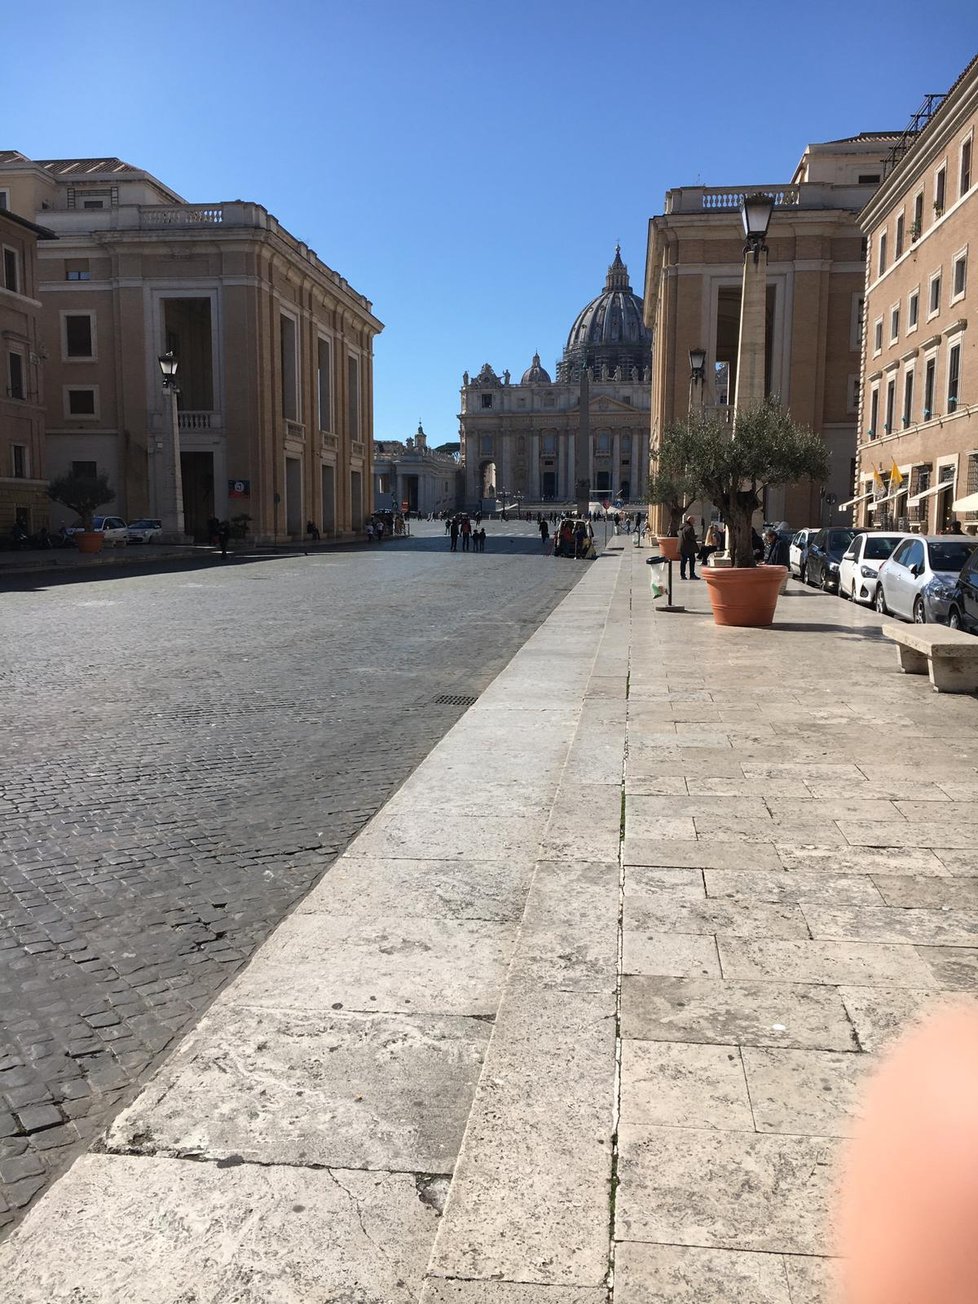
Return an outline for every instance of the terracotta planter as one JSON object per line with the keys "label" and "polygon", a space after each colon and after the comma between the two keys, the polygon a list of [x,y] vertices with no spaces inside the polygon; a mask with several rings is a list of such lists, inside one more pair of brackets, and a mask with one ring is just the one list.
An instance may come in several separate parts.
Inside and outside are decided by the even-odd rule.
{"label": "terracotta planter", "polygon": [[678,561],[680,558],[680,541],[678,536],[664,536],[657,536],[658,544],[661,555],[673,561]]}
{"label": "terracotta planter", "polygon": [[716,625],[748,627],[768,627],[772,625],[780,589],[787,574],[787,568],[782,566],[759,566],[755,568],[734,567],[719,569],[703,568],[700,573],[706,582]]}
{"label": "terracotta planter", "polygon": [[85,553],[98,553],[102,551],[104,544],[104,533],[97,531],[82,531],[74,536],[78,551]]}

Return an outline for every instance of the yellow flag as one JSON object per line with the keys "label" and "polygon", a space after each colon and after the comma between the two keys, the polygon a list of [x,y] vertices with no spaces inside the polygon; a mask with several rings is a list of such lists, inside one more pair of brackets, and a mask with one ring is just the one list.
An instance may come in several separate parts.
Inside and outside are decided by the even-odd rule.
{"label": "yellow flag", "polygon": [[878,494],[882,494],[885,488],[884,482],[882,476],[878,467],[874,465],[873,470],[873,476],[874,488]]}
{"label": "yellow flag", "polygon": [[904,477],[897,465],[894,458],[892,465],[890,476],[890,491],[892,491],[903,483]]}

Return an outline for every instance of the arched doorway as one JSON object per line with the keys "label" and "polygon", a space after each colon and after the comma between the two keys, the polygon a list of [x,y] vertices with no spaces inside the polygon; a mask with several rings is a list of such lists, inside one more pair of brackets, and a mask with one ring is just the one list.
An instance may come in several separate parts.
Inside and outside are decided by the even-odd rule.
{"label": "arched doorway", "polygon": [[495,461],[486,459],[479,463],[479,497],[482,502],[488,499],[495,500],[497,486]]}

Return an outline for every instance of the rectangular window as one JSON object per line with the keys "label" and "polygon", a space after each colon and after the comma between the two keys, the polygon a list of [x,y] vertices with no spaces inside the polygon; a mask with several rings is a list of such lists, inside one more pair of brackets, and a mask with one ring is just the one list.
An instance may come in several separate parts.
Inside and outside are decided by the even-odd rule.
{"label": "rectangular window", "polygon": [[11,351],[8,355],[8,396],[13,399],[24,400],[26,396],[24,358],[20,353]]}
{"label": "rectangular window", "polygon": [[919,238],[922,232],[923,204],[923,192],[919,192],[915,197],[914,204],[914,214],[911,229],[911,239],[915,240]]}
{"label": "rectangular window", "polygon": [[21,289],[21,284],[19,258],[17,250],[4,245],[3,250],[3,284],[6,289],[15,293],[19,293]]}
{"label": "rectangular window", "polygon": [[86,281],[90,280],[90,273],[89,262],[86,258],[85,260],[65,260],[65,279],[69,281]]}
{"label": "rectangular window", "polygon": [[955,259],[953,263],[952,284],[952,300],[962,296],[966,289],[967,254],[962,254]]}
{"label": "rectangular window", "polygon": [[973,141],[970,136],[961,146],[960,163],[960,175],[959,196],[964,196],[971,186],[972,156]]}
{"label": "rectangular window", "polygon": [[940,311],[941,288],[941,274],[937,273],[931,280],[929,286],[929,315],[934,315]]}
{"label": "rectangular window", "polygon": [[915,290],[909,295],[908,302],[908,332],[916,328],[918,323],[919,307],[919,290]]}
{"label": "rectangular window", "polygon": [[891,433],[893,429],[894,410],[895,402],[895,392],[896,384],[895,379],[890,379],[887,384],[886,394],[885,419],[884,429],[886,433]]}
{"label": "rectangular window", "polygon": [[925,375],[923,420],[928,420],[932,417],[935,388],[936,372],[936,357],[931,357],[926,361]]}
{"label": "rectangular window", "polygon": [[9,210],[10,205],[9,200],[9,191],[6,189],[0,189],[0,209]]}
{"label": "rectangular window", "polygon": [[850,319],[850,350],[857,351],[862,347],[862,328],[863,322],[864,300],[862,296],[858,294],[852,296]]}
{"label": "rectangular window", "polygon": [[878,319],[874,324],[874,351],[877,353],[881,351],[883,338],[883,326],[882,319]]}
{"label": "rectangular window", "polygon": [[555,455],[557,450],[557,437],[554,433],[543,434],[542,445],[542,450],[544,454]]}
{"label": "rectangular window", "polygon": [[90,360],[94,358],[94,313],[65,313],[62,318],[63,322],[63,349],[65,358]]}
{"label": "rectangular window", "polygon": [[97,463],[93,461],[72,461],[71,468],[72,475],[82,478],[89,478],[93,479],[97,478]]}
{"label": "rectangular window", "polygon": [[847,377],[847,412],[853,413],[858,411],[860,388],[860,381],[859,376],[854,374]]}
{"label": "rectangular window", "polygon": [[948,376],[947,409],[949,413],[956,409],[958,401],[960,361],[961,345],[956,343],[949,351],[948,364]]}
{"label": "rectangular window", "polygon": [[96,416],[96,397],[94,387],[82,388],[71,387],[66,391],[66,416]]}
{"label": "rectangular window", "polygon": [[318,341],[318,410],[319,430],[324,431],[332,431],[332,352],[330,342],[321,336]]}
{"label": "rectangular window", "polygon": [[900,258],[903,252],[905,231],[905,218],[902,212],[897,219],[895,233],[895,247],[894,254],[896,259]]}
{"label": "rectangular window", "polygon": [[12,473],[14,478],[19,479],[28,478],[28,451],[27,446],[19,444],[12,444]]}
{"label": "rectangular window", "polygon": [[878,275],[882,276],[886,269],[887,247],[887,233],[884,231],[880,236],[878,249],[879,253],[878,260]]}
{"label": "rectangular window", "polygon": [[900,311],[898,306],[891,309],[890,330],[890,342],[896,342],[899,337],[899,321]]}
{"label": "rectangular window", "polygon": [[282,415],[287,420],[298,421],[298,378],[297,373],[298,355],[297,342],[298,328],[295,320],[284,314],[280,314],[280,359],[282,379]]}
{"label": "rectangular window", "polygon": [[904,383],[902,424],[905,427],[911,423],[913,406],[914,373],[912,369],[908,369],[905,374]]}
{"label": "rectangular window", "polygon": [[879,403],[879,390],[877,386],[871,391],[870,414],[870,424],[868,432],[869,439],[872,439],[876,437],[878,429]]}
{"label": "rectangular window", "polygon": [[492,393],[481,393],[481,407],[484,409],[492,409]]}
{"label": "rectangular window", "polygon": [[943,165],[936,174],[934,207],[936,216],[940,217],[943,213],[945,205],[946,193],[946,178],[947,174],[946,165]]}
{"label": "rectangular window", "polygon": [[348,357],[348,384],[347,405],[349,438],[358,442],[361,438],[360,417],[360,371],[358,358],[352,356]]}

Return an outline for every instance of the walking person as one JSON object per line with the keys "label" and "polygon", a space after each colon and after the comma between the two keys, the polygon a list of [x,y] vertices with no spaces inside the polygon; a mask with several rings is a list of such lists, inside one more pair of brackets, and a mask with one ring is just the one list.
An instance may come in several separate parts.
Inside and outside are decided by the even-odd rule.
{"label": "walking person", "polygon": [[549,542],[549,527],[547,521],[541,517],[538,527],[541,539],[542,548],[545,553],[548,550]]}
{"label": "walking person", "polygon": [[[687,516],[680,532],[680,578],[694,580],[699,578],[695,571],[695,566],[698,548],[695,525],[692,517]],[[689,573],[687,577],[687,566]]]}
{"label": "walking person", "polygon": [[461,522],[462,548],[463,551],[469,551],[472,529],[471,519],[466,515]]}
{"label": "walking person", "polygon": [[230,536],[230,526],[228,520],[220,521],[218,532],[218,539],[221,550],[222,559],[226,559],[228,554],[228,548]]}
{"label": "walking person", "polygon": [[459,534],[459,523],[457,517],[452,517],[448,524],[450,535],[450,551],[457,551],[457,547]]}

